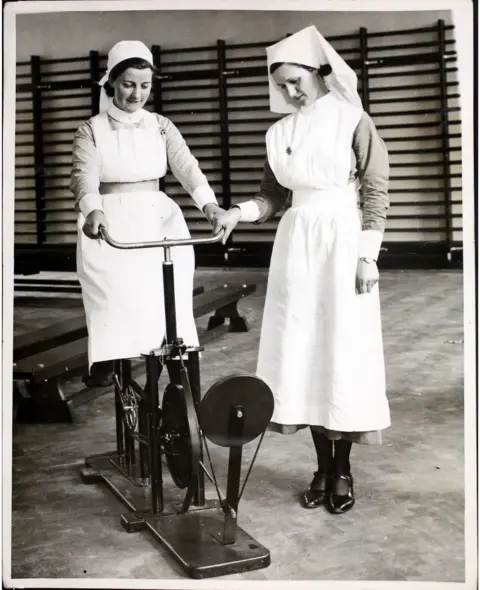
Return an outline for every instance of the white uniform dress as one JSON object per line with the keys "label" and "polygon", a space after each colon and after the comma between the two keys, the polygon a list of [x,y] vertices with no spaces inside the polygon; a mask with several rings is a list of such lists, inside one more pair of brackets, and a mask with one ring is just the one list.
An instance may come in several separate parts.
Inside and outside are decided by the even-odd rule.
{"label": "white uniform dress", "polygon": [[[195,179],[193,183],[179,174],[179,180],[194,193],[196,185],[203,194],[196,202],[200,208],[207,202],[215,202],[215,197],[180,135],[168,119],[143,110],[132,124],[126,124],[121,111],[112,105],[109,110],[90,119],[89,123],[95,143],[86,144],[84,139],[77,137],[74,152],[74,167],[71,186],[79,204],[77,252],[77,270],[82,289],[88,332],[88,349],[89,365],[102,361],[138,357],[161,345],[165,335],[165,316],[163,292],[162,264],[164,257],[164,249],[121,250],[113,248],[102,239],[91,239],[85,236],[82,230],[88,211],[100,207],[105,213],[111,237],[120,242],[157,241],[167,238],[189,238],[190,234],[180,207],[162,191],[113,192],[101,195],[101,184],[133,183],[162,178],[167,172],[167,147],[169,136],[176,142],[170,149],[174,171],[180,170],[179,160]],[[194,251],[190,245],[171,249],[171,256],[175,266],[175,289],[178,336],[183,338],[187,345],[199,345],[193,310]],[[162,125],[167,128],[167,140]]]}
{"label": "white uniform dress", "polygon": [[[292,191],[292,203],[280,220],[273,247],[260,342],[257,373],[272,389],[275,400],[271,429],[286,433],[293,432],[308,425],[330,433],[334,439],[350,433],[376,434],[391,424],[386,390],[378,283],[370,294],[357,295],[355,289],[355,277],[359,254],[359,241],[362,228],[355,184],[349,182],[353,134],[363,110],[335,98],[331,93],[319,99],[309,108],[283,118],[270,128],[266,137],[268,162],[279,184]],[[355,442],[377,442],[371,439],[352,437]]]}

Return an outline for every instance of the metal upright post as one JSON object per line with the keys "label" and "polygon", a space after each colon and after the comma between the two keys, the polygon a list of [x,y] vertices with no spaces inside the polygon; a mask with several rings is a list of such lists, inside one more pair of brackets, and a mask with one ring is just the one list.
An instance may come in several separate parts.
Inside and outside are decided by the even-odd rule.
{"label": "metal upright post", "polygon": [[231,442],[229,454],[227,493],[226,497],[227,509],[225,515],[223,538],[222,542],[225,544],[231,544],[235,542],[238,511],[242,454],[243,448],[241,442],[241,438],[245,423],[245,408],[241,405],[236,405],[230,408],[228,419],[228,437]]}
{"label": "metal upright post", "polygon": [[[197,411],[201,402],[201,391],[200,372],[199,351],[188,352],[188,374],[191,391],[196,411]],[[193,500],[193,504],[197,506],[205,506],[205,478],[203,470],[199,469],[197,473],[197,484]],[[200,461],[203,461],[203,445],[200,439]]]}
{"label": "metal upright post", "polygon": [[[130,430],[125,428],[126,436],[126,464],[129,476],[134,477],[136,459],[135,452],[135,441]],[[131,359],[125,359],[122,363],[122,387],[124,388],[129,387],[132,380],[132,374]]]}
{"label": "metal upright post", "polygon": [[147,373],[146,390],[148,397],[149,456],[151,480],[151,500],[152,516],[158,516],[164,509],[162,468],[161,457],[160,440],[158,426],[159,400],[158,380],[160,376],[159,363],[159,359],[152,353],[146,359],[146,369]]}
{"label": "metal upright post", "polygon": [[138,430],[140,437],[138,442],[139,452],[139,458],[140,478],[144,486],[149,483],[150,474],[149,463],[148,448],[144,441],[148,440],[149,428],[149,410],[147,400],[145,396],[140,397],[138,409]]}
{"label": "metal upright post", "polygon": [[117,449],[119,465],[124,466],[125,450],[125,424],[122,417],[123,412],[122,407],[119,388],[118,385],[123,388],[122,377],[123,372],[122,367],[123,362],[120,360],[114,362],[114,373],[119,377],[119,385],[115,384],[115,408],[116,430]]}
{"label": "metal upright post", "polygon": [[166,326],[166,344],[174,344],[177,339],[176,310],[175,301],[175,291],[174,268],[173,262],[171,259],[171,254],[170,249],[168,246],[165,250],[165,259],[163,263],[164,298],[164,302]]}

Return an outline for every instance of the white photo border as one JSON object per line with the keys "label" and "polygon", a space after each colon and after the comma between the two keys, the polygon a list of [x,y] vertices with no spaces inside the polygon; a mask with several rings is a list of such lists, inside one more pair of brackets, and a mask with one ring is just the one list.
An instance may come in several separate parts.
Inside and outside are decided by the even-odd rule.
{"label": "white photo border", "polygon": [[[476,250],[474,194],[474,115],[473,48],[473,3],[469,0],[284,0],[139,0],[80,0],[74,1],[62,0],[58,1],[39,1],[9,2],[4,6],[3,21],[4,70],[3,117],[2,125],[3,155],[0,171],[2,178],[2,221],[3,271],[1,281],[3,297],[3,354],[2,389],[3,393],[2,446],[3,485],[1,491],[3,533],[1,537],[4,587],[73,588],[152,588],[169,589],[208,588],[237,590],[241,588],[283,589],[302,588],[337,590],[350,589],[362,590],[371,589],[385,590],[409,588],[423,590],[446,588],[477,588],[478,538],[477,444],[479,440],[477,430],[478,407],[476,402],[477,382],[476,357],[477,336],[475,308],[477,283],[475,272]],[[464,411],[465,477],[465,583],[391,582],[349,582],[243,581],[201,580],[59,579],[11,579],[12,420],[12,384],[11,380],[13,329],[13,253],[15,154],[15,123],[16,15],[55,12],[153,11],[153,10],[315,11],[339,12],[344,11],[451,11],[456,32],[462,117],[462,162],[463,218],[465,407]]]}

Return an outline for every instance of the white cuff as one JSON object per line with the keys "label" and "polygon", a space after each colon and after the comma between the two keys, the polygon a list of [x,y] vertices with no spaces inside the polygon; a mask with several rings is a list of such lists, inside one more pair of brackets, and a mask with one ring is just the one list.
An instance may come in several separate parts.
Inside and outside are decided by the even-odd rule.
{"label": "white cuff", "polygon": [[203,185],[196,188],[193,193],[192,198],[200,211],[203,211],[204,206],[210,203],[218,204],[215,194],[211,187],[207,185]]}
{"label": "white cuff", "polygon": [[258,220],[261,216],[261,212],[257,202],[250,200],[234,205],[240,209],[241,213],[240,221],[247,222],[254,222]]}
{"label": "white cuff", "polygon": [[379,255],[383,238],[383,232],[378,230],[363,230],[360,235],[359,252],[359,258],[372,258],[377,260]]}
{"label": "white cuff", "polygon": [[103,212],[103,203],[101,195],[97,193],[91,193],[83,196],[79,202],[78,206],[80,211],[85,218],[94,210],[99,210]]}

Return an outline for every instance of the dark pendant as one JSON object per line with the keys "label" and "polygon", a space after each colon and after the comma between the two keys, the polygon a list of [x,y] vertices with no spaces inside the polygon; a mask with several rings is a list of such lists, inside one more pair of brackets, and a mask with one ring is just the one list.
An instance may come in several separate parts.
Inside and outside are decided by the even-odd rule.
{"label": "dark pendant", "polygon": [[286,152],[288,155],[291,155],[292,151],[290,147],[287,147]]}

